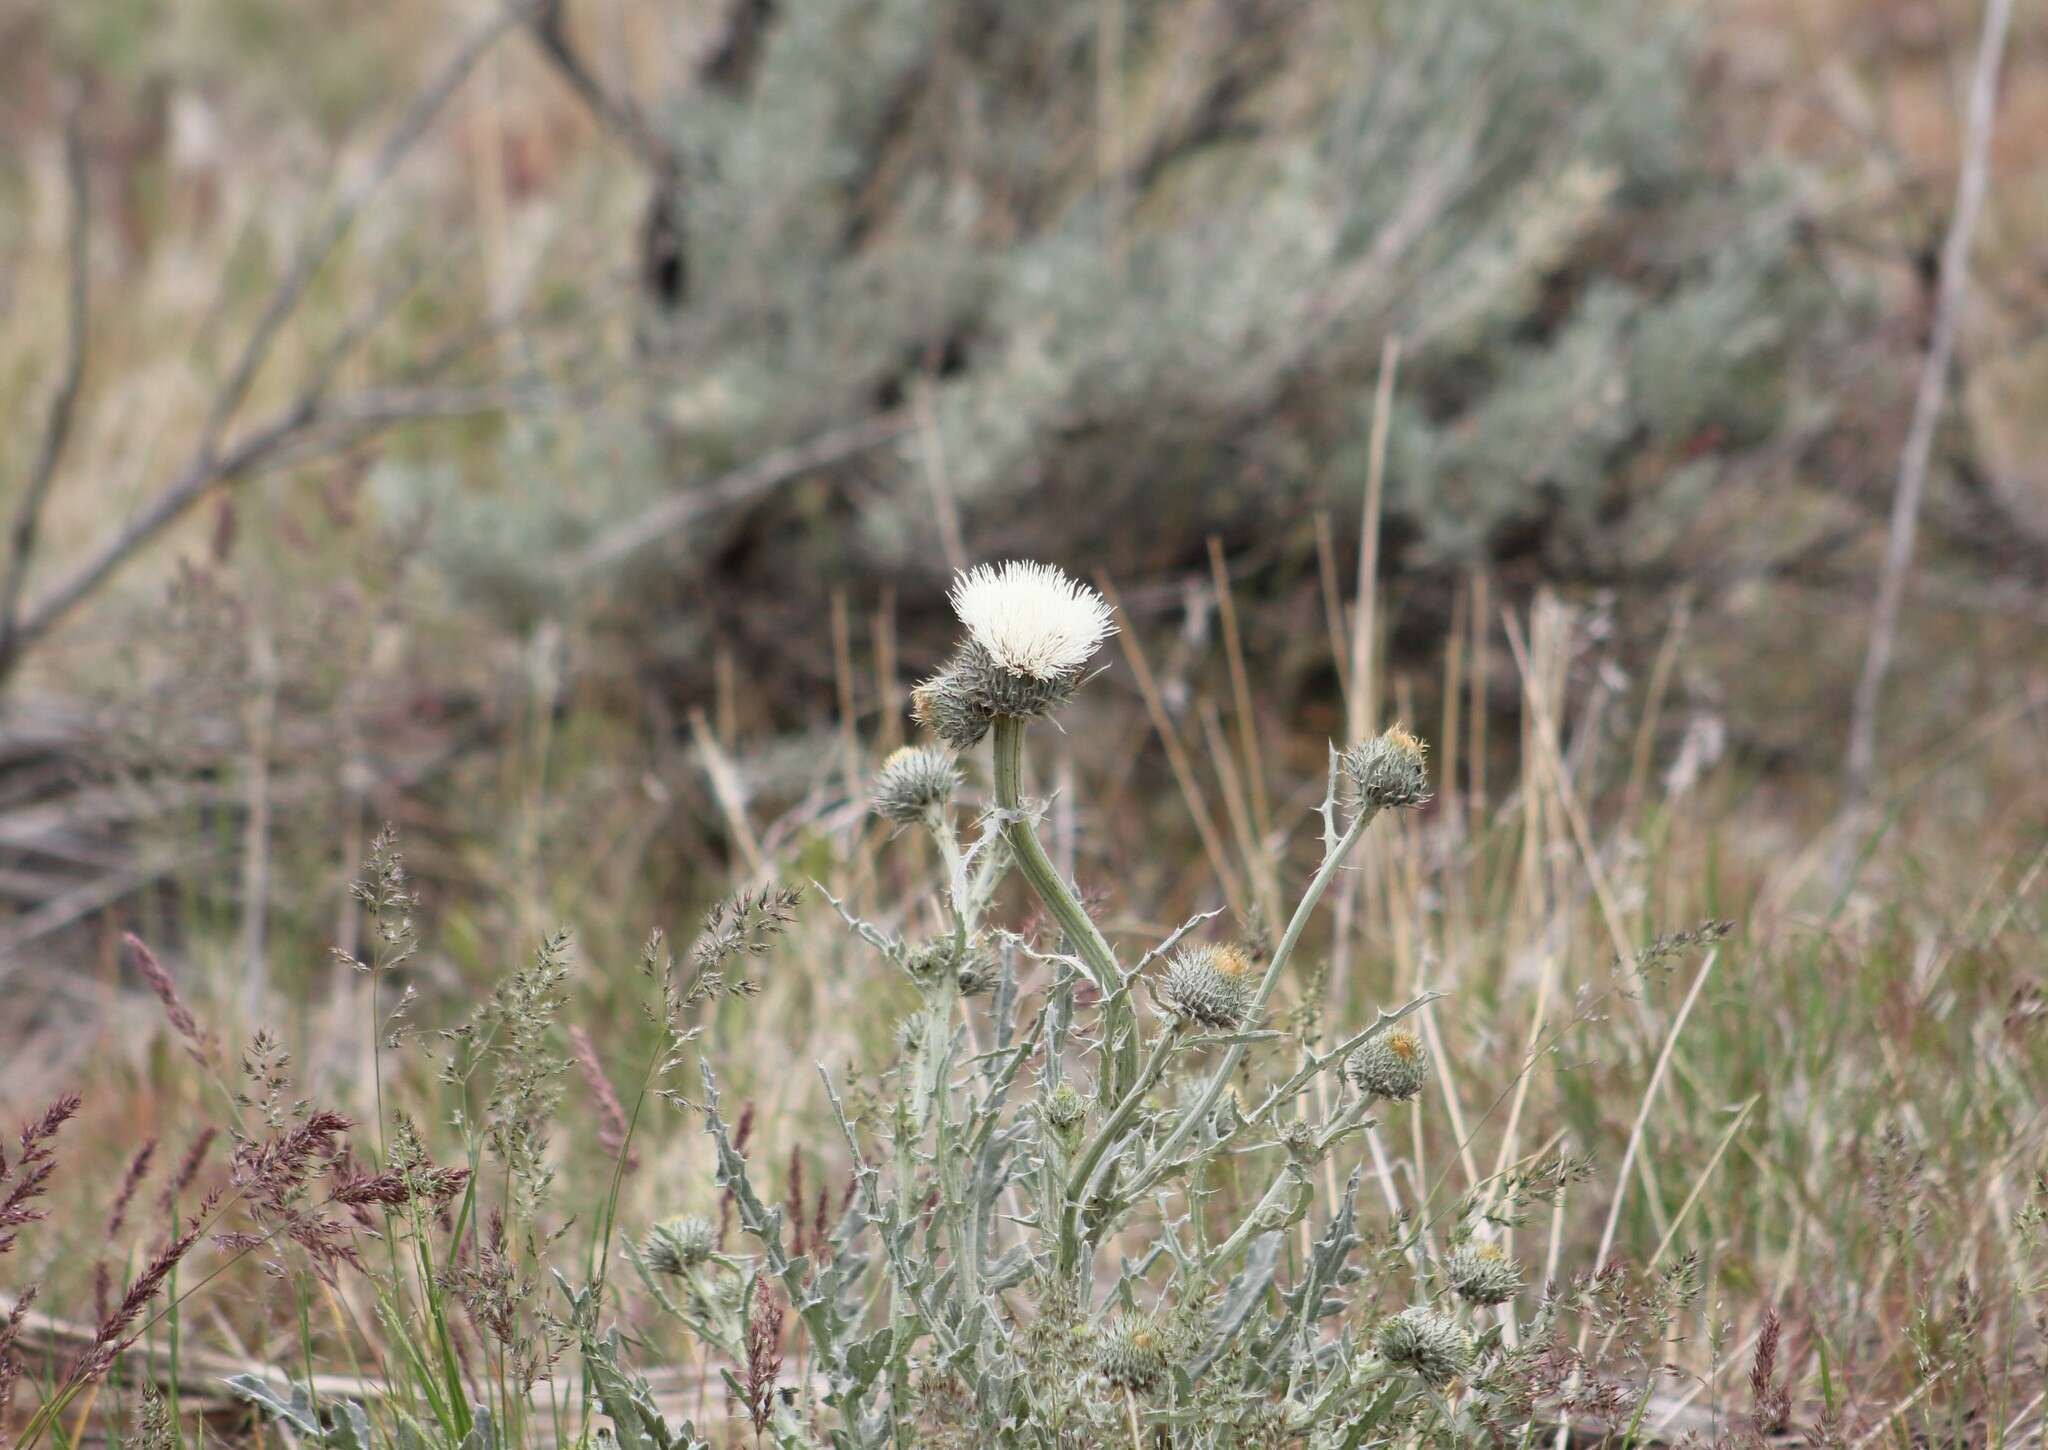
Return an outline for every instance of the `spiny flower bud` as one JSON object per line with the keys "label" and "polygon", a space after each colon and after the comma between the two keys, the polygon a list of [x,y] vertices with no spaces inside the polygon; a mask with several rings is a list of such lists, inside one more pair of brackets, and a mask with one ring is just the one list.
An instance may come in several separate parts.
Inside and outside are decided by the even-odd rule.
{"label": "spiny flower bud", "polygon": [[904,958],[905,967],[912,977],[922,980],[934,978],[951,967],[954,954],[952,940],[943,937],[929,939],[907,949]]}
{"label": "spiny flower bud", "polygon": [[920,725],[931,730],[955,750],[966,750],[980,741],[992,723],[993,715],[977,698],[971,673],[959,667],[958,655],[939,672],[912,689],[912,717]]}
{"label": "spiny flower bud", "polygon": [[1468,1302],[1483,1306],[1499,1305],[1512,1300],[1522,1287],[1522,1273],[1519,1265],[1496,1244],[1467,1245],[1454,1251],[1444,1260],[1445,1279],[1456,1293]]}
{"label": "spiny flower bud", "polygon": [[1236,946],[1199,946],[1182,949],[1174,955],[1156,990],[1160,1003],[1185,1024],[1223,1031],[1235,1030],[1242,1025],[1251,1008],[1256,989],[1248,957]]}
{"label": "spiny flower bud", "polygon": [[963,996],[974,997],[990,991],[996,984],[999,975],[996,962],[986,950],[971,943],[956,965],[956,985]]}
{"label": "spiny flower bud", "polygon": [[1343,768],[1360,802],[1371,808],[1404,808],[1418,805],[1427,799],[1427,749],[1425,743],[1397,725],[1375,738],[1352,746],[1342,757]]}
{"label": "spiny flower bud", "polygon": [[1085,1105],[1080,1095],[1070,1083],[1063,1081],[1041,1099],[1040,1114],[1045,1126],[1063,1141],[1071,1144],[1077,1137],[1086,1113]]}
{"label": "spiny flower bud", "polygon": [[912,694],[912,718],[933,731],[955,749],[966,749],[978,742],[996,718],[1031,718],[1050,713],[1068,703],[1080,679],[1079,671],[1046,679],[1007,670],[977,641],[962,642],[940,672],[916,687]]}
{"label": "spiny flower bud", "polygon": [[1279,1131],[1280,1142],[1286,1149],[1292,1161],[1312,1164],[1320,1161],[1322,1155],[1318,1150],[1318,1137],[1313,1127],[1305,1121],[1297,1119],[1284,1124]]}
{"label": "spiny flower bud", "polygon": [[1165,1378],[1168,1362],[1163,1331],[1148,1319],[1120,1315],[1102,1330],[1095,1349],[1095,1363],[1098,1370],[1117,1388],[1143,1392],[1158,1386]]}
{"label": "spiny flower bud", "polygon": [[899,1049],[907,1056],[914,1056],[922,1050],[925,1042],[926,1024],[923,1014],[912,1014],[899,1021],[895,1030],[895,1036]]}
{"label": "spiny flower bud", "polygon": [[931,809],[944,805],[959,787],[962,778],[949,752],[931,747],[907,746],[892,753],[882,765],[873,782],[871,797],[873,811],[891,821],[910,822],[922,819]]}
{"label": "spiny flower bud", "polygon": [[1470,1339],[1454,1320],[1426,1306],[1413,1307],[1381,1323],[1374,1342],[1381,1357],[1391,1364],[1410,1369],[1431,1384],[1441,1385],[1470,1371],[1476,1351]]}
{"label": "spiny flower bud", "polygon": [[642,1252],[650,1268],[656,1273],[676,1277],[708,1261],[716,1250],[717,1230],[709,1220],[698,1216],[685,1216],[672,1219],[653,1228],[643,1241]]}
{"label": "spiny flower bud", "polygon": [[1404,1028],[1397,1027],[1364,1042],[1346,1059],[1344,1074],[1365,1096],[1393,1101],[1404,1101],[1415,1096],[1425,1082],[1428,1064],[1427,1052],[1419,1036]]}

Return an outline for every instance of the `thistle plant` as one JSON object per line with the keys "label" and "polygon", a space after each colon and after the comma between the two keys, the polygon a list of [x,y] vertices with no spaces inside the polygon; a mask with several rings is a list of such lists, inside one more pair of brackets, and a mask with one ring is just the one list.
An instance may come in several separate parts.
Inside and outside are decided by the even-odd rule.
{"label": "thistle plant", "polygon": [[[1268,1019],[1329,887],[1374,819],[1427,799],[1424,746],[1399,729],[1332,754],[1320,813],[1322,853],[1270,955],[1196,938],[1207,912],[1134,957],[1108,937],[1042,847],[1023,779],[1028,730],[1072,701],[1115,620],[1101,595],[1044,564],[1013,563],[962,573],[951,595],[965,637],[913,696],[914,716],[938,741],[901,749],[882,765],[869,795],[879,817],[929,834],[945,866],[934,897],[937,935],[899,936],[833,902],[850,929],[915,990],[882,1091],[855,1096],[827,1072],[824,1086],[853,1167],[853,1194],[823,1241],[758,1191],[707,1064],[702,1102],[724,1189],[746,1239],[724,1259],[689,1222],[654,1227],[632,1254],[669,1309],[740,1364],[759,1365],[746,1340],[746,1306],[764,1292],[791,1306],[827,1390],[803,1415],[740,1387],[762,1433],[782,1446],[992,1443],[1005,1445],[1358,1443],[1367,1426],[1455,1416],[1446,1388],[1500,1360],[1498,1331],[1477,1319],[1520,1286],[1511,1263],[1430,1264],[1417,1225],[1394,1226],[1405,1248],[1360,1268],[1356,1169],[1335,1201],[1327,1195],[1332,1155],[1352,1156],[1375,1103],[1406,1101],[1425,1089],[1429,1055],[1404,1021],[1427,996],[1320,1043]],[[1048,937],[1026,938],[996,919],[998,887],[1019,875],[1052,923]],[[962,809],[960,756],[989,741],[993,795],[978,818]],[[1437,1298],[1382,1322],[1366,1313],[1383,1286],[1400,1299]],[[1455,1229],[1463,1249],[1487,1201],[1473,1199]]]}
{"label": "thistle plant", "polygon": [[1416,1096],[1426,1081],[1428,1066],[1427,1050],[1418,1034],[1404,1028],[1397,1028],[1359,1046],[1344,1063],[1344,1076],[1363,1096],[1395,1102],[1406,1101]]}

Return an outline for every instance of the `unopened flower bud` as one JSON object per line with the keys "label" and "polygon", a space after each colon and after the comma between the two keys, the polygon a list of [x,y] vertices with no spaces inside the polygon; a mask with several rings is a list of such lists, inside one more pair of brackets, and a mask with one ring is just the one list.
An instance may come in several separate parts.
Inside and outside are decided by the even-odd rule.
{"label": "unopened flower bud", "polygon": [[1155,1388],[1164,1380],[1168,1366],[1164,1335],[1160,1328],[1147,1319],[1120,1316],[1103,1330],[1096,1346],[1095,1365],[1115,1388],[1142,1392]]}
{"label": "unopened flower bud", "polygon": [[1070,1146],[1077,1142],[1080,1130],[1085,1120],[1086,1108],[1081,1096],[1070,1083],[1063,1081],[1041,1099],[1040,1110],[1041,1118],[1046,1127],[1064,1143]]}
{"label": "unopened flower bud", "polygon": [[1445,1279],[1455,1293],[1470,1303],[1483,1306],[1499,1305],[1512,1300],[1522,1287],[1522,1272],[1519,1265],[1495,1243],[1465,1246],[1451,1253],[1444,1262]]}
{"label": "unopened flower bud", "polygon": [[1162,1005],[1185,1025],[1230,1032],[1241,1027],[1253,1004],[1256,988],[1248,958],[1236,947],[1195,946],[1175,953],[1155,993]]}
{"label": "unopened flower bud", "polygon": [[929,811],[948,802],[962,781],[950,752],[932,747],[907,746],[894,752],[882,765],[873,782],[871,797],[874,812],[892,821],[909,822],[924,818]]}
{"label": "unopened flower bud", "polygon": [[1346,1060],[1344,1074],[1365,1096],[1392,1101],[1404,1101],[1415,1096],[1427,1079],[1428,1055],[1420,1037],[1405,1028],[1396,1027],[1364,1042]]}
{"label": "unopened flower bud", "polygon": [[709,1260],[717,1248],[717,1232],[710,1220],[695,1216],[673,1218],[653,1228],[643,1241],[642,1253],[650,1269],[659,1274],[678,1277]]}
{"label": "unopened flower bud", "polygon": [[1389,1363],[1410,1370],[1432,1384],[1441,1385],[1470,1371],[1476,1353],[1471,1340],[1453,1319],[1435,1310],[1418,1305],[1381,1323],[1374,1342],[1382,1358]]}
{"label": "unopened flower bud", "polygon": [[1370,808],[1406,808],[1421,804],[1428,796],[1426,744],[1397,725],[1376,738],[1354,745],[1342,756],[1343,769],[1361,803]]}

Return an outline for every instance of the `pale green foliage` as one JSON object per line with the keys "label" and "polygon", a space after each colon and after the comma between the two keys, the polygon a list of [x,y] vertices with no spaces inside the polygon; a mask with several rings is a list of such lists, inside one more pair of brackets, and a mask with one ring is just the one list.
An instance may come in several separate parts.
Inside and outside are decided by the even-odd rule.
{"label": "pale green foliage", "polygon": [[[1331,1151],[1366,1130],[1373,1098],[1413,1096],[1426,1058],[1399,1020],[1426,998],[1326,1046],[1265,1024],[1267,1001],[1327,886],[1374,817],[1423,798],[1423,750],[1399,731],[1376,743],[1355,813],[1339,827],[1349,761],[1333,755],[1325,805],[1327,852],[1262,974],[1239,947],[1162,944],[1158,1021],[1135,1012],[1131,993],[1156,953],[1127,969],[1037,846],[1016,763],[1027,719],[994,715],[995,809],[967,840],[950,805],[918,812],[947,866],[932,891],[945,934],[913,944],[847,914],[847,925],[914,988],[918,1003],[898,1031],[899,1056],[868,1108],[848,1110],[846,1085],[828,1072],[825,1086],[853,1165],[854,1192],[825,1237],[759,1195],[706,1063],[704,1106],[723,1188],[747,1245],[729,1257],[683,1254],[659,1228],[640,1259],[665,1312],[722,1353],[749,1364],[745,1311],[765,1286],[795,1312],[827,1391],[811,1418],[775,1411],[768,1423],[779,1446],[882,1447],[906,1442],[1061,1447],[1150,1432],[1179,1447],[1364,1442],[1373,1425],[1448,1436],[1498,1414],[1495,1390],[1449,1405],[1445,1385],[1481,1365],[1507,1375],[1499,1338],[1454,1296],[1373,1327],[1369,1305],[1386,1291],[1427,1294],[1440,1284],[1420,1225],[1396,1225],[1394,1250],[1361,1264],[1356,1172],[1333,1201],[1323,1185]],[[1015,870],[1063,926],[1065,941],[1046,951],[990,922],[998,890]],[[1499,1194],[1469,1199],[1450,1224],[1462,1243],[1482,1213],[1512,1213],[1517,1191],[1502,1182]],[[1347,1091],[1344,1079],[1387,1043],[1404,1079]],[[955,962],[970,953],[990,961],[987,1001],[968,1001]],[[1315,1232],[1306,1256],[1289,1251],[1302,1224]]]}

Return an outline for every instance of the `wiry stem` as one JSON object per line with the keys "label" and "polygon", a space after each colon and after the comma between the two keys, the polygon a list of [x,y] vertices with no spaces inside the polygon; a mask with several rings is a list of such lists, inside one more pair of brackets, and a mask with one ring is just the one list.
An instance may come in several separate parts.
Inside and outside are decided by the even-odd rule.
{"label": "wiry stem", "polygon": [[[1244,1217],[1224,1243],[1208,1255],[1207,1262],[1212,1265],[1227,1265],[1256,1233],[1262,1231],[1263,1216],[1268,1208],[1280,1204],[1292,1185],[1306,1182],[1307,1168],[1290,1158],[1249,1213]],[[1354,1131],[1365,1122],[1370,1100],[1361,1096],[1347,1106],[1316,1136],[1311,1162],[1320,1162],[1339,1139]]]}
{"label": "wiry stem", "polygon": [[1161,1034],[1152,1052],[1129,1091],[1124,1095],[1074,1168],[1066,1183],[1059,1248],[1062,1268],[1071,1269],[1079,1256],[1079,1220],[1092,1180],[1105,1155],[1123,1133],[1140,1106],[1143,1098],[1163,1071],[1181,1034],[1180,1023],[1173,1023]]}

